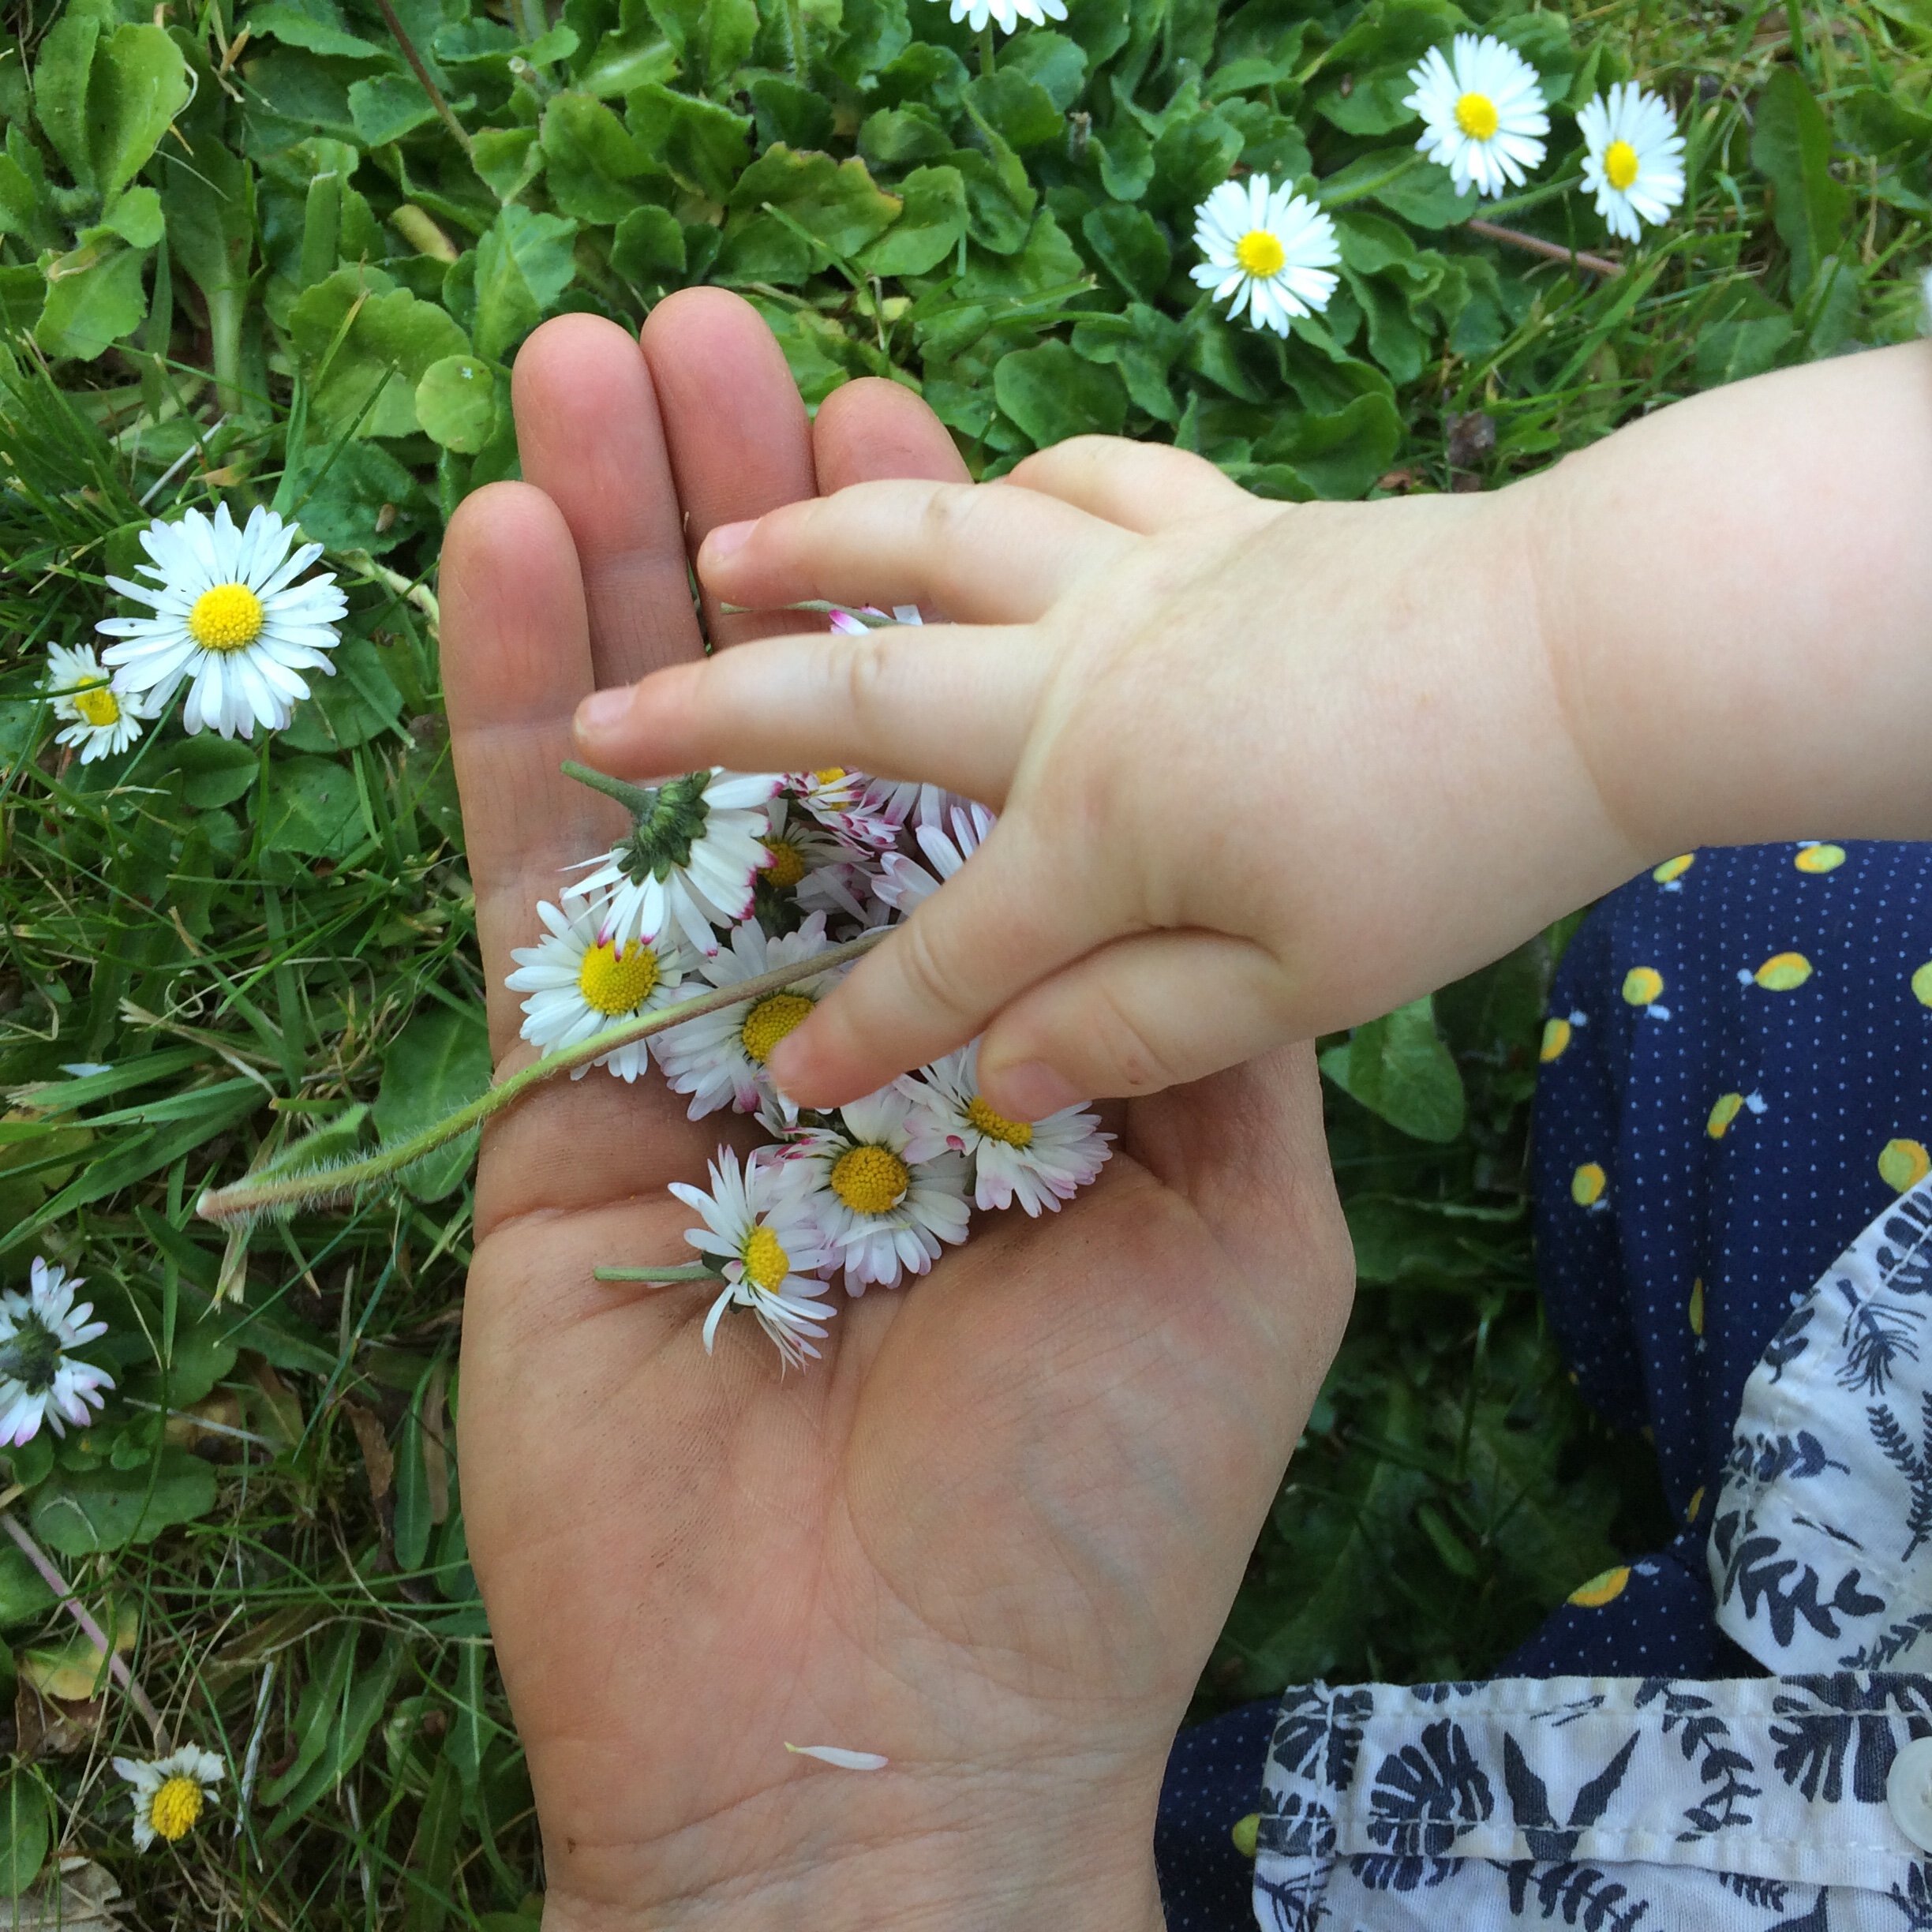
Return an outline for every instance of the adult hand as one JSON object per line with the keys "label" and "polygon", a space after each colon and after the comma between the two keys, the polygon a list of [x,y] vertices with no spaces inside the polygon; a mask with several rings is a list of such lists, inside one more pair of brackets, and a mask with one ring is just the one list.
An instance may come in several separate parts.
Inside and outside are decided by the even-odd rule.
{"label": "adult hand", "polygon": [[[706,1359],[702,1290],[600,1285],[596,1266],[680,1260],[688,1212],[664,1192],[671,1178],[699,1179],[717,1134],[655,1082],[556,1081],[493,1123],[481,1153],[458,1431],[470,1539],[544,1827],[551,1931],[626,1926],[1137,1929],[1160,1924],[1151,1825],[1166,1751],[1345,1320],[1350,1276],[1308,1056],[1298,1053],[1134,1104],[1102,1178],[1058,1215],[987,1216],[920,1282],[842,1306],[820,1361],[784,1378],[754,1326],[728,1321]],[[711,526],[869,477],[961,475],[945,432],[907,391],[855,382],[807,420],[774,343],[747,305],[704,290],[660,304],[642,339],[585,316],[547,324],[519,358],[515,396],[526,482],[478,491],[451,520],[442,578],[444,665],[499,1064],[521,1064],[508,949],[536,936],[534,904],[616,830],[605,801],[559,774],[582,696],[699,653],[686,558]],[[880,1751],[889,1767],[861,1774],[787,1754],[785,1741]],[[760,627],[713,613],[714,638],[736,642]]]}

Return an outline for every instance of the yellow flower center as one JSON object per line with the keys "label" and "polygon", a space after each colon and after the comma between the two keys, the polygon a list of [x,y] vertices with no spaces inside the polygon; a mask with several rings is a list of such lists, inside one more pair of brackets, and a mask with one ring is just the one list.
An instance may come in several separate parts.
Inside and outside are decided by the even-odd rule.
{"label": "yellow flower center", "polygon": [[741,1251],[741,1259],[747,1277],[756,1288],[768,1293],[776,1292],[790,1272],[790,1260],[785,1249],[769,1228],[760,1224],[750,1234]]}
{"label": "yellow flower center", "polygon": [[583,956],[578,980],[580,992],[587,1005],[608,1017],[631,1012],[649,997],[659,981],[659,964],[653,949],[642,942],[634,942],[620,952],[608,941],[589,948]]}
{"label": "yellow flower center", "polygon": [[771,863],[764,871],[765,879],[770,884],[781,889],[789,889],[800,882],[807,869],[805,856],[796,844],[785,838],[766,837],[761,841],[772,856]]}
{"label": "yellow flower center", "polygon": [[242,649],[255,642],[263,627],[265,614],[263,605],[254,592],[238,582],[211,588],[197,599],[189,614],[188,627],[194,640],[207,650],[225,653]]}
{"label": "yellow flower center", "polygon": [[768,994],[751,1005],[740,1026],[740,1042],[747,1057],[756,1065],[763,1065],[777,1044],[812,1013],[815,1002],[806,994],[788,991]]}
{"label": "yellow flower center", "polygon": [[193,1828],[204,1810],[204,1795],[198,1781],[182,1773],[170,1777],[155,1791],[150,1801],[148,1823],[157,1835],[171,1843],[179,1840]]}
{"label": "yellow flower center", "polygon": [[829,1185],[840,1200],[857,1213],[874,1215],[887,1213],[903,1198],[910,1184],[910,1172],[903,1159],[887,1148],[873,1144],[861,1144],[842,1155],[832,1169]]}
{"label": "yellow flower center", "polygon": [[1609,144],[1604,152],[1603,166],[1604,177],[1612,188],[1619,191],[1627,190],[1637,179],[1639,171],[1639,161],[1635,150],[1628,142],[1619,140]]}
{"label": "yellow flower center", "polygon": [[816,784],[822,788],[828,788],[844,781],[848,774],[845,767],[816,768],[810,774]]}
{"label": "yellow flower center", "polygon": [[1473,140],[1486,142],[1496,136],[1500,121],[1496,105],[1488,95],[1473,91],[1463,93],[1456,103],[1455,118],[1459,130]]}
{"label": "yellow flower center", "polygon": [[983,1099],[975,1094],[965,1110],[968,1121],[983,1136],[1017,1148],[1029,1147],[1035,1132],[1032,1125],[1012,1120],[995,1112]]}
{"label": "yellow flower center", "polygon": [[1286,264],[1285,251],[1278,237],[1266,229],[1254,229],[1241,238],[1235,248],[1235,259],[1243,271],[1258,279],[1268,279],[1279,273]]}
{"label": "yellow flower center", "polygon": [[110,687],[102,683],[74,692],[70,699],[77,713],[87,724],[97,728],[108,728],[121,721],[121,708]]}

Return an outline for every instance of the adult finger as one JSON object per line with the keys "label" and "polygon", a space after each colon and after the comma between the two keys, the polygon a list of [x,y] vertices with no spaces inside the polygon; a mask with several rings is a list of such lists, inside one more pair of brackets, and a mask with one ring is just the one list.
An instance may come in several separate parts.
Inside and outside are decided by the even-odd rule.
{"label": "adult finger", "polygon": [[730,602],[764,609],[817,597],[847,605],[919,604],[938,608],[957,621],[1022,623],[1038,617],[1080,576],[1108,564],[1129,548],[1132,539],[1114,526],[1050,498],[998,483],[977,486],[921,481],[862,483],[813,502],[796,504],[758,521],[726,525],[712,533],[698,552],[698,572],[708,592]]}
{"label": "adult finger", "polygon": [[[811,431],[803,403],[776,339],[757,311],[741,298],[721,289],[696,288],[672,293],[652,310],[641,332],[642,348],[658,402],[687,546],[692,551],[717,525],[753,518],[817,492]],[[722,645],[799,627],[797,618],[772,614],[724,617],[708,597],[704,608],[707,633]]]}
{"label": "adult finger", "polygon": [[1258,511],[1264,515],[1279,514],[1279,506],[1266,506],[1233,483],[1204,458],[1169,446],[1141,444],[1114,437],[1083,435],[1033,454],[1017,465],[1005,480],[1014,485],[1046,494],[1129,530],[1148,535],[1188,521]]}
{"label": "adult finger", "polygon": [[526,341],[516,358],[511,387],[522,475],[556,502],[570,531],[582,573],[594,677],[599,686],[632,682],[653,669],[698,655],[702,643],[689,588],[683,522],[652,377],[635,334],[612,322],[589,314],[572,314],[546,321]]}
{"label": "adult finger", "polygon": [[880,377],[863,377],[848,382],[826,398],[812,422],[813,452],[819,492],[828,495],[858,482],[881,478],[925,478],[943,482],[964,482],[968,477],[965,465],[945,426],[926,404],[902,384]]}
{"label": "adult finger", "polygon": [[979,1052],[979,1078],[990,1104],[1013,1118],[1035,1120],[1081,1099],[1143,1095],[1195,1080],[1236,1065],[1279,1043],[1286,1035],[1280,969],[1271,957],[1251,941],[1203,931],[1180,930],[1119,938],[1027,987],[988,1026]]}
{"label": "adult finger", "polygon": [[1091,883],[1069,840],[1043,842],[1015,814],[1002,818],[966,864],[885,942],[860,960],[850,974],[776,1050],[769,1065],[777,1083],[799,1105],[819,1109],[844,1104],[965,1043],[1034,979],[1080,957],[1101,942],[1113,910],[1104,900],[1075,889]]}
{"label": "adult finger", "polygon": [[788,635],[660,672],[636,687],[598,692],[580,708],[575,724],[579,754],[589,764],[621,776],[722,765],[737,770],[799,771],[841,765],[892,778],[916,778],[998,807],[1005,799],[1038,702],[1046,659],[1031,629],[902,626],[858,635]]}

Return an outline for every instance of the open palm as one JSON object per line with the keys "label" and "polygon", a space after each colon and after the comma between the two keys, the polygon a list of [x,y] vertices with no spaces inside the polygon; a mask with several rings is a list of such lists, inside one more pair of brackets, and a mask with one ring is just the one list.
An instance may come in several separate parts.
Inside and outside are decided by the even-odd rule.
{"label": "open palm", "polygon": [[[469,1534],[543,1821],[553,1925],[1132,1926],[1155,1923],[1150,1832],[1163,1761],[1345,1318],[1350,1273],[1306,1059],[1287,1056],[1134,1105],[1102,1179],[1056,1216],[988,1215],[920,1282],[842,1307],[819,1363],[786,1377],[753,1324],[728,1320],[707,1360],[702,1289],[600,1285],[595,1267],[685,1259],[671,1178],[698,1179],[719,1135],[649,1076],[634,1089],[601,1073],[545,1088],[495,1125],[484,1148],[462,1359],[460,1440]],[[526,482],[480,491],[453,519],[443,564],[445,673],[499,1061],[522,1058],[504,971],[564,867],[611,841],[613,807],[560,776],[574,706],[588,691],[698,653],[685,558],[710,527],[870,476],[962,474],[945,430],[906,390],[868,381],[840,391],[809,425],[773,339],[747,304],[706,290],[661,304],[638,344],[612,325],[576,316],[547,325],[519,360],[515,402]],[[787,1755],[785,1741],[882,1752],[889,1768],[863,1776]],[[720,618],[713,635],[734,642],[772,626]]]}

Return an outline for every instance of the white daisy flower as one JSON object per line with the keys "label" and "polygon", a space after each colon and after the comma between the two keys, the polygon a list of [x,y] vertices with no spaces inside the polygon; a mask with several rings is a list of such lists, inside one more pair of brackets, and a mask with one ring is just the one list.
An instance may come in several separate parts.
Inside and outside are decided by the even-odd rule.
{"label": "white daisy flower", "polygon": [[754,879],[754,887],[784,894],[799,894],[812,875],[825,869],[846,867],[867,860],[871,852],[836,828],[836,822],[826,820],[804,810],[794,810],[799,800],[783,793],[766,806],[768,829],[760,837],[769,860]]}
{"label": "white daisy flower", "polygon": [[323,552],[320,544],[290,549],[298,532],[273,512],[257,507],[238,530],[223,504],[212,519],[192,508],[175,524],[155,521],[139,538],[153,563],[137,567],[158,589],[110,576],[106,582],[120,595],[151,606],[153,616],[103,620],[95,629],[119,640],[103,652],[103,662],[115,670],[115,689],[144,695],[151,711],[160,709],[184,680],[193,680],[182,715],[189,734],[212,728],[224,736],[251,737],[256,724],[275,730],[288,724],[295,702],[310,695],[304,671],[334,672],[328,654],[339,643],[335,626],[346,612],[346,601],[331,572],[294,582]]}
{"label": "white daisy flower", "polygon": [[652,942],[670,929],[708,957],[719,950],[713,927],[733,927],[751,911],[754,874],[772,861],[761,839],[768,826],[763,808],[782,784],[776,774],[733,774],[719,768],[690,773],[655,788],[628,788],[637,796],[633,833],[608,852],[586,863],[591,875],[565,888],[567,897],[603,898],[605,930],[622,942],[638,937]]}
{"label": "white daisy flower", "polygon": [[1449,170],[1458,189],[1474,186],[1485,197],[1500,197],[1506,185],[1521,185],[1543,159],[1549,123],[1539,73],[1515,50],[1492,36],[1458,34],[1448,56],[1436,47],[1408,75],[1416,91],[1402,103],[1420,114],[1426,125],[1417,148]]}
{"label": "white daisy flower", "polygon": [[1311,200],[1286,185],[1271,191],[1268,176],[1254,174],[1244,182],[1223,182],[1197,208],[1194,242],[1207,260],[1190,271],[1195,283],[1211,291],[1215,301],[1233,298],[1228,315],[1235,319],[1246,309],[1254,325],[1288,335],[1294,319],[1325,309],[1339,282],[1331,268],[1341,260],[1334,223]]}
{"label": "white daisy flower", "polygon": [[133,1786],[133,1833],[137,1849],[145,1852],[159,1838],[171,1844],[183,1839],[199,1820],[225,1769],[219,1755],[189,1744],[159,1761],[148,1762],[117,1757],[111,1760],[114,1770]]}
{"label": "white daisy flower", "polygon": [[[728,1104],[743,1113],[769,1110],[775,1123],[791,1124],[796,1110],[779,1096],[766,1070],[766,1061],[779,1043],[810,1014],[833,975],[802,975],[797,985],[700,1015],[657,1036],[657,1061],[673,1091],[691,1096],[689,1115],[694,1121]],[[725,987],[777,968],[804,964],[829,948],[824,914],[810,916],[793,934],[769,938],[754,919],[734,927],[729,944],[698,969],[713,987]]]}
{"label": "white daisy flower", "polygon": [[1595,195],[1597,209],[1612,233],[1634,244],[1640,240],[1642,223],[1661,224],[1683,200],[1686,185],[1682,160],[1686,144],[1669,104],[1660,96],[1627,82],[1612,85],[1608,97],[1595,96],[1578,113],[1578,124],[1587,144],[1582,182],[1586,190]]}
{"label": "white daisy flower", "polygon": [[1064,0],[952,0],[950,17],[955,23],[964,20],[975,33],[990,21],[1005,33],[1015,32],[1021,20],[1043,25],[1047,20],[1064,21],[1068,17]]}
{"label": "white daisy flower", "polygon": [[67,1351],[87,1345],[108,1331],[106,1321],[90,1321],[92,1304],[74,1301],[81,1279],[68,1279],[64,1269],[36,1256],[31,1266],[29,1293],[0,1294],[0,1445],[21,1446],[34,1438],[44,1419],[57,1436],[66,1433],[62,1418],[84,1428],[105,1405],[102,1391],[114,1387],[113,1378],[103,1369],[73,1358]]}
{"label": "white daisy flower", "polygon": [[50,644],[43,683],[54,713],[66,727],[57,734],[58,744],[79,747],[79,762],[83,765],[125,749],[139,737],[147,711],[130,694],[114,688],[92,646]]}
{"label": "white daisy flower", "polygon": [[957,873],[988,835],[997,818],[984,807],[968,801],[954,803],[949,809],[950,833],[936,824],[923,823],[915,827],[913,836],[931,870],[902,853],[889,854],[884,860],[878,897],[904,917]]}
{"label": "white daisy flower", "polygon": [[[522,1036],[546,1052],[573,1046],[617,1022],[661,1008],[676,998],[684,970],[683,957],[674,944],[634,940],[622,945],[600,930],[597,908],[574,901],[562,909],[545,901],[537,908],[547,934],[535,946],[511,949],[517,968],[504,981],[509,990],[530,994],[522,1002]],[[650,1064],[650,1040],[640,1039],[618,1048],[595,1061],[628,1082],[635,1080]],[[572,1069],[572,1079],[580,1079],[590,1070],[589,1065]]]}
{"label": "white daisy flower", "polygon": [[811,1343],[827,1334],[822,1323],[835,1316],[836,1308],[814,1299],[824,1285],[810,1278],[830,1259],[815,1215],[806,1201],[802,1174],[785,1166],[770,1149],[756,1149],[747,1157],[741,1174],[736,1153],[725,1148],[710,1165],[710,1193],[687,1184],[671,1182],[669,1191],[703,1217],[704,1226],[687,1230],[686,1239],[700,1252],[718,1259],[726,1285],[710,1309],[703,1331],[705,1348],[711,1352],[717,1326],[728,1306],[750,1308],[788,1367],[819,1354]]}
{"label": "white daisy flower", "polygon": [[837,1125],[803,1129],[786,1150],[785,1159],[799,1163],[814,1178],[814,1190],[807,1196],[824,1237],[844,1266],[848,1293],[861,1297],[869,1283],[896,1286],[906,1272],[923,1275],[945,1244],[964,1241],[969,1215],[965,1195],[967,1162],[949,1149],[929,1114],[897,1088],[888,1088],[841,1109]]}
{"label": "white daisy flower", "polygon": [[977,1073],[978,1041],[897,1083],[917,1106],[925,1108],[949,1147],[972,1158],[975,1180],[975,1202],[981,1209],[1005,1209],[1017,1201],[1030,1217],[1057,1209],[1082,1186],[1093,1181],[1108,1157],[1112,1136],[1100,1130],[1097,1114],[1077,1104],[1031,1124],[1009,1118],[994,1111],[979,1092]]}

